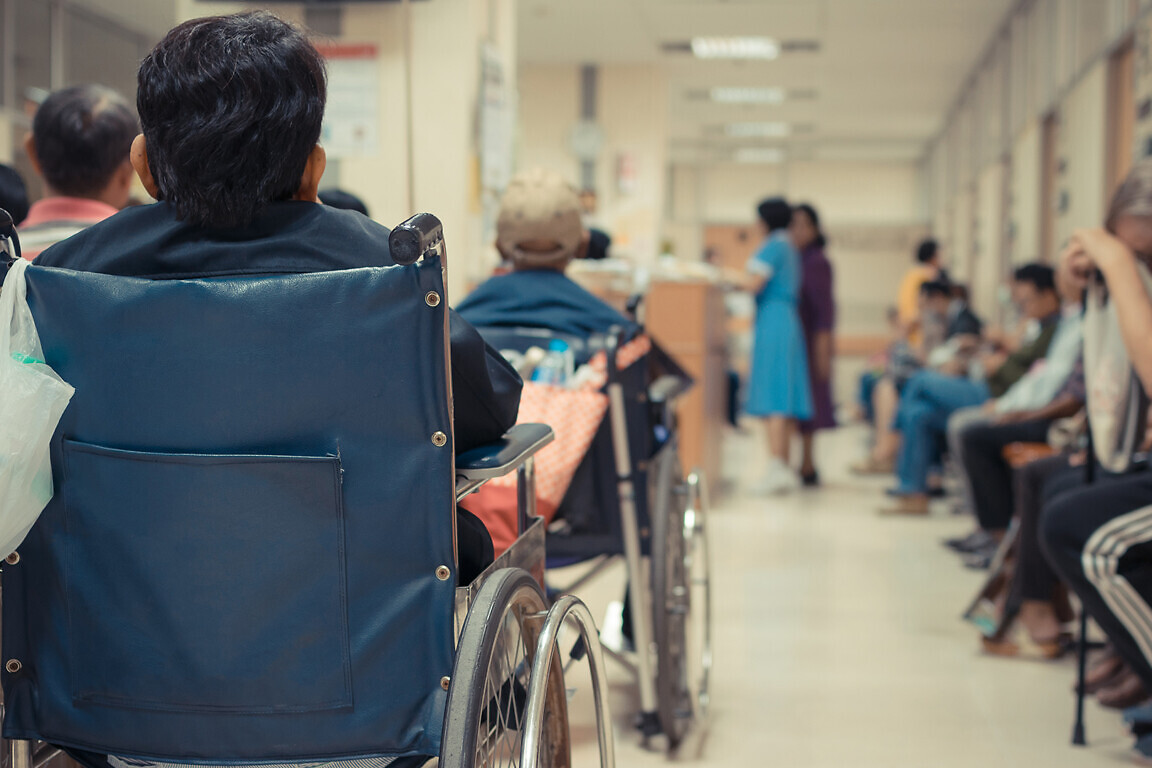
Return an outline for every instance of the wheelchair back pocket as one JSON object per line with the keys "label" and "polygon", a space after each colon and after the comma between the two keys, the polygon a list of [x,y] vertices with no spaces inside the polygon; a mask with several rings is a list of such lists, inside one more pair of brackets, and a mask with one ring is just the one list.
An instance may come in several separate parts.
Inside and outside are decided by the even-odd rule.
{"label": "wheelchair back pocket", "polygon": [[337,457],[171,454],[118,450],[65,440],[66,580],[74,704],[169,711],[274,714],[350,708],[353,704],[347,619],[344,529],[340,465]]}

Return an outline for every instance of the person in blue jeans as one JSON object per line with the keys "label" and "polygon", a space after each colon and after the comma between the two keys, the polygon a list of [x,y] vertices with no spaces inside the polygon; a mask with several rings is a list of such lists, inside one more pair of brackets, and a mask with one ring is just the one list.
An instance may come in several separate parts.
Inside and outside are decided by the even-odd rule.
{"label": "person in blue jeans", "polygon": [[984,375],[964,377],[933,370],[922,370],[908,379],[894,422],[894,429],[902,433],[902,443],[896,466],[898,485],[891,493],[897,500],[895,505],[881,510],[881,514],[922,515],[928,512],[928,470],[940,460],[942,443],[950,416],[959,409],[982,405],[1002,395],[1038,361],[1046,355],[1060,317],[1060,299],[1056,290],[1053,268],[1040,264],[1029,264],[1017,269],[1014,275],[1016,295],[1022,314],[1038,323],[1038,334],[1012,354],[992,352],[984,354],[974,367],[983,369]]}

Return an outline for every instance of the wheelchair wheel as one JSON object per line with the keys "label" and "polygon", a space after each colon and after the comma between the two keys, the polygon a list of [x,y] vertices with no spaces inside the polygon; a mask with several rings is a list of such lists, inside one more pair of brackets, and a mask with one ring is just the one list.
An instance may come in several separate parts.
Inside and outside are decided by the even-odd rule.
{"label": "wheelchair wheel", "polygon": [[[543,591],[527,571],[519,569],[504,569],[491,576],[481,589],[466,618],[458,646],[454,672],[449,690],[440,768],[498,768],[520,766],[524,718],[537,642],[547,605]],[[567,768],[571,765],[566,696],[561,665],[557,658],[549,667],[544,714],[544,726],[536,765],[545,768]]]}
{"label": "wheelchair wheel", "polygon": [[706,716],[710,705],[710,676],[713,664],[711,587],[711,565],[706,523],[708,518],[708,492],[704,476],[698,471],[693,471],[686,480],[687,501],[684,520],[685,568],[689,581],[693,610],[688,632],[689,659],[692,665],[689,680],[693,687],[698,717]]}
{"label": "wheelchair wheel", "polygon": [[699,476],[695,473],[682,482],[678,453],[671,447],[661,455],[656,474],[655,505],[652,518],[652,550],[654,625],[657,647],[657,686],[660,724],[671,750],[676,748],[692,726],[702,720],[707,712],[709,675],[711,666],[710,601],[707,548],[704,536],[704,499]]}

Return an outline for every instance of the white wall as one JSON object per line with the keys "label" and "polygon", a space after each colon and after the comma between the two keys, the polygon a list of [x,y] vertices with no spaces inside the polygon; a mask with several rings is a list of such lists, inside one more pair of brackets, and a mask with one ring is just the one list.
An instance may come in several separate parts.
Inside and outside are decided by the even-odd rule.
{"label": "white wall", "polygon": [[533,64],[520,67],[518,72],[519,100],[517,145],[517,163],[520,169],[539,167],[554,170],[575,183],[579,183],[579,162],[569,147],[569,133],[580,117],[580,93],[579,70],[574,66]]}
{"label": "white wall", "polygon": [[707,223],[746,223],[755,221],[757,204],[765,197],[787,194],[787,173],[784,165],[730,164],[718,164],[701,169],[701,207],[697,214],[700,221]]}
{"label": "white wall", "polygon": [[1040,260],[1041,235],[1040,230],[1041,206],[1042,150],[1042,128],[1040,122],[1034,120],[1029,123],[1015,142],[1011,158],[1011,199],[1008,204],[1009,209],[1011,233],[1010,247],[1007,255],[1010,264],[1017,265]]}
{"label": "white wall", "polygon": [[[597,165],[599,218],[612,234],[614,250],[642,262],[652,260],[660,253],[662,220],[665,213],[667,181],[668,91],[665,76],[655,65],[612,65],[600,67],[598,116],[604,130],[605,146]],[[626,160],[632,164],[636,176],[627,189],[620,184],[619,164]]]}
{"label": "white wall", "polygon": [[741,223],[755,220],[755,205],[766,196],[781,195],[794,202],[809,202],[817,208],[825,221],[839,225],[911,223],[923,221],[919,171],[914,163],[807,161],[776,165],[738,164],[732,163],[707,166],[675,166],[672,173],[672,211],[676,220],[709,223]]}
{"label": "white wall", "polygon": [[698,259],[702,249],[702,227],[712,224],[750,224],[756,220],[755,205],[766,196],[781,195],[794,202],[808,202],[816,207],[831,241],[828,252],[836,273],[836,290],[841,332],[850,335],[886,333],[884,309],[894,302],[897,283],[908,268],[918,239],[927,232],[919,169],[915,163],[885,162],[809,161],[774,165],[730,164],[674,166],[671,172],[670,219],[665,225],[665,236],[673,241],[674,253],[681,258]]}
{"label": "white wall", "polygon": [[1105,207],[1107,112],[1107,63],[1102,61],[1092,68],[1062,102],[1059,112],[1060,122],[1058,157],[1064,168],[1057,180],[1058,194],[1067,195],[1067,206],[1063,212],[1058,210],[1055,225],[1055,247],[1061,248],[1075,228],[1102,225]]}
{"label": "white wall", "polygon": [[174,25],[179,14],[176,0],[73,0],[73,4],[86,7],[89,11],[136,30],[150,32],[155,35],[162,35]]}
{"label": "white wall", "polygon": [[976,206],[976,235],[971,273],[969,277],[972,306],[978,315],[987,321],[996,322],[1000,315],[1000,286],[1005,282],[1001,264],[1003,237],[1006,219],[1005,212],[1004,190],[1006,169],[1003,163],[993,163],[985,168],[978,179]]}
{"label": "white wall", "polygon": [[975,190],[970,187],[963,190],[953,201],[953,215],[950,221],[951,233],[948,239],[949,245],[944,257],[954,278],[961,281],[971,281],[973,256],[975,239],[974,222]]}
{"label": "white wall", "polygon": [[[667,184],[667,89],[664,76],[656,66],[615,64],[599,66],[596,119],[605,139],[595,168],[598,209],[593,221],[613,235],[613,254],[645,262],[659,254]],[[580,118],[580,79],[579,66],[530,64],[521,66],[519,76],[520,107],[517,164],[521,170],[539,166],[558,171],[575,184],[580,183],[579,162],[570,149],[569,134]],[[619,186],[618,165],[625,156],[635,170],[635,181],[629,190]]]}

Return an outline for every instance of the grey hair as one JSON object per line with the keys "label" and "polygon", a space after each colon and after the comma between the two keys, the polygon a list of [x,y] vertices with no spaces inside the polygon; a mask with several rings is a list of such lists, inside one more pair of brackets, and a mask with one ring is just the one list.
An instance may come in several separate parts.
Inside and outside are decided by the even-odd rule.
{"label": "grey hair", "polygon": [[1108,210],[1105,223],[1108,229],[1113,230],[1119,218],[1126,217],[1152,218],[1152,158],[1144,158],[1135,163],[1112,197]]}

